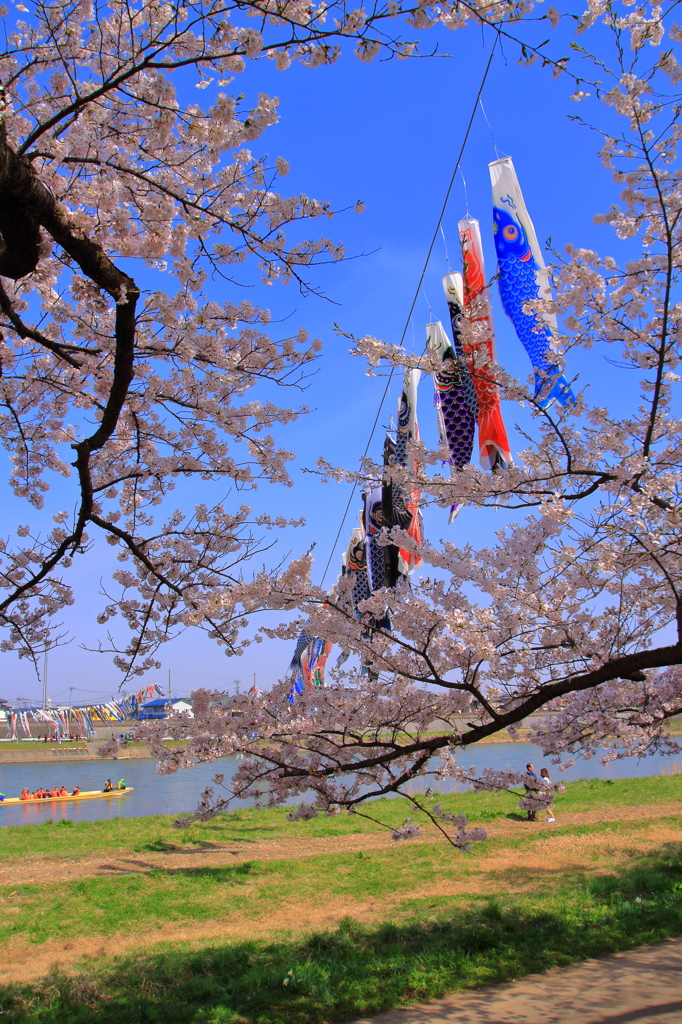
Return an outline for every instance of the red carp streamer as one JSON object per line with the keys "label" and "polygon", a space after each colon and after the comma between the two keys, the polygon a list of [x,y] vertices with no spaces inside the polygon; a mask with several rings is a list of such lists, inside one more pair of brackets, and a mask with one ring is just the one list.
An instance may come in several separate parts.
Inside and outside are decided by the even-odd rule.
{"label": "red carp streamer", "polygon": [[478,402],[478,421],[480,461],[482,466],[491,470],[503,468],[513,462],[500,405],[498,389],[492,367],[497,362],[492,312],[486,280],[479,221],[467,218],[458,222],[463,258],[464,306],[468,322],[479,326],[479,339],[472,344],[463,338],[463,345]]}

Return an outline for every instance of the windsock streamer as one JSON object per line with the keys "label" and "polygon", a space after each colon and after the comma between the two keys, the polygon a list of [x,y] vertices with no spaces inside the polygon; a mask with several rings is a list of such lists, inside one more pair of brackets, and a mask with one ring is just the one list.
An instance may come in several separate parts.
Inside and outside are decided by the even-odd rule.
{"label": "windsock streamer", "polygon": [[[325,685],[325,673],[326,663],[333,646],[331,642],[304,633],[298,639],[293,658],[289,666],[292,677],[292,684],[291,689],[287,697],[290,703],[294,704],[296,695],[311,691],[315,687]],[[254,686],[250,692],[257,695],[261,692]]]}
{"label": "windsock streamer", "polygon": [[287,695],[287,700],[293,705],[295,702],[296,695],[304,694],[305,690],[302,675],[297,673],[294,677],[291,689]]}
{"label": "windsock streamer", "polygon": [[469,321],[478,325],[481,334],[479,339],[473,346],[463,345],[478,403],[478,435],[480,463],[484,468],[492,470],[506,467],[512,460],[509,442],[502,415],[498,391],[491,365],[497,362],[493,317],[486,277],[479,221],[468,218],[460,221],[458,226],[463,257],[463,275],[464,307],[467,312]]}
{"label": "windsock streamer", "polygon": [[524,312],[524,304],[537,299],[551,299],[551,294],[546,267],[533,224],[528,214],[511,158],[503,158],[489,164],[492,185],[493,207],[493,229],[498,262],[498,278],[500,295],[503,307],[528,355],[535,370],[535,396],[541,408],[548,409],[555,400],[565,406],[576,402],[570,386],[553,357],[558,331],[554,314]]}
{"label": "windsock streamer", "polygon": [[[395,439],[387,432],[384,447],[384,467],[406,467],[410,456],[410,445],[419,440],[419,430],[417,420],[417,390],[421,374],[420,369],[414,368],[406,372],[402,391],[398,403],[398,413]],[[407,533],[419,546],[422,541],[423,527],[420,509],[420,490],[413,486],[409,490],[402,484],[393,479],[390,473],[385,472],[381,492],[381,521],[383,526],[389,530],[396,527]],[[382,547],[384,562],[384,586],[393,588],[423,562],[416,552],[392,543]],[[413,470],[417,468],[416,455],[413,448],[412,455]]]}
{"label": "windsock streamer", "polygon": [[310,660],[311,654],[310,645],[304,649],[301,655],[301,676],[304,689],[307,693],[312,687],[312,676],[310,668]]}
{"label": "windsock streamer", "polygon": [[295,651],[289,666],[290,670],[295,671],[301,664],[301,657],[304,651],[308,646],[313,637],[304,632],[298,639],[296,644]]}
{"label": "windsock streamer", "polygon": [[296,693],[300,694],[305,691],[305,686],[304,657],[307,666],[307,658],[306,653],[309,645],[313,637],[303,632],[297,641],[295,651],[289,666],[292,680],[292,687],[288,697],[292,704]]}
{"label": "windsock streamer", "polygon": [[[463,298],[462,279],[461,274],[453,273],[442,279],[449,305],[453,342],[449,341],[440,321],[427,325],[427,347],[437,356],[438,368],[433,376],[435,391],[434,395],[441,441],[448,448],[451,475],[471,462],[478,411],[478,404],[462,345],[461,330]],[[461,509],[460,504],[452,506],[449,519],[450,524]]]}
{"label": "windsock streamer", "polygon": [[311,657],[312,686],[319,687],[325,686],[325,671],[327,661],[332,649],[333,645],[330,641],[325,641],[318,638],[319,646],[316,651],[314,661]]}
{"label": "windsock streamer", "polygon": [[386,582],[384,548],[378,544],[377,539],[384,525],[383,518],[383,490],[381,484],[369,484],[364,495],[364,523],[366,535],[367,565],[370,591],[374,592],[386,586]]}
{"label": "windsock streamer", "polygon": [[306,666],[304,670],[304,679],[306,691],[310,691],[316,683],[315,671],[326,642],[319,637],[314,637],[310,643],[307,652]]}
{"label": "windsock streamer", "polygon": [[[369,598],[371,593],[369,585],[367,565],[366,540],[364,526],[353,528],[348,548],[342,557],[342,577],[348,577],[351,581],[351,603],[354,615],[358,621],[362,620],[363,614],[359,609],[358,605]],[[350,648],[344,648],[335,664],[338,669],[349,657],[351,652]],[[360,513],[360,522],[364,521],[364,508]]]}
{"label": "windsock streamer", "polygon": [[[369,589],[373,593],[383,588],[390,587],[391,583],[387,569],[387,547],[377,542],[384,525],[389,525],[384,522],[383,486],[374,482],[369,484],[364,494],[364,509],[363,522],[364,526]],[[386,608],[381,618],[372,617],[371,628],[391,630],[390,608]]]}
{"label": "windsock streamer", "polygon": [[[417,418],[417,390],[421,374],[419,369],[414,368],[407,371],[398,406],[398,423],[396,433],[394,460],[396,465],[406,466],[408,461],[409,444],[419,441],[419,430]],[[403,488],[393,484],[391,488],[391,524],[400,527],[420,546],[423,538],[423,524],[420,509],[420,492],[418,488],[411,488],[409,498],[405,494]],[[397,570],[400,575],[407,576],[422,564],[422,559],[418,554],[399,547],[397,553]],[[413,470],[417,468],[416,457],[413,453]]]}
{"label": "windsock streamer", "polygon": [[366,540],[362,528],[357,527],[352,530],[350,543],[345,558],[345,572],[353,579],[352,594],[351,598],[354,612],[357,619],[361,619],[361,614],[358,608],[359,603],[369,598],[371,593],[369,583],[367,563]]}
{"label": "windsock streamer", "polygon": [[[324,686],[327,661],[334,645],[330,640],[324,640],[320,637],[312,637],[303,632],[298,639],[290,667],[293,674],[291,689],[287,695],[289,702],[294,704],[297,694],[309,693],[313,686]],[[249,691],[257,696],[261,691],[255,686]]]}
{"label": "windsock streamer", "polygon": [[[393,480],[385,471],[382,484],[382,522],[389,531],[394,525],[404,529],[409,523],[410,517],[403,499],[403,493],[400,484]],[[399,567],[398,547],[393,543],[383,546],[385,587],[394,588],[400,579],[401,573]],[[388,431],[384,439],[383,461],[384,467],[396,466],[396,442]]]}

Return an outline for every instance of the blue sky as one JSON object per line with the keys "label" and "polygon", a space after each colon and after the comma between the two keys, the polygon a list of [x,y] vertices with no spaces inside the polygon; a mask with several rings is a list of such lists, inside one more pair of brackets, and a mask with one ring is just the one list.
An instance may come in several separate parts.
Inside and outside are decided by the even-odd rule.
{"label": "blue sky", "polygon": [[[280,550],[299,554],[315,543],[317,579],[327,561],[349,493],[348,485],[322,484],[302,470],[322,455],[333,463],[353,467],[363,452],[384,386],[383,380],[368,378],[361,362],[349,356],[349,342],[333,332],[335,321],[347,332],[397,341],[401,336],[492,41],[475,30],[432,33],[444,56],[363,65],[349,55],[332,67],[309,70],[296,66],[280,74],[269,60],[252,66],[233,84],[249,98],[262,91],[280,97],[280,121],[252,147],[254,152],[286,157],[292,172],[280,183],[283,193],[303,192],[343,209],[362,199],[367,211],[312,223],[309,227],[345,243],[349,261],[312,271],[311,279],[328,297],[301,296],[293,285],[264,288],[247,270],[243,295],[271,309],[283,335],[303,326],[325,346],[305,399],[312,413],[281,433],[280,441],[297,453],[294,488],[268,487],[253,495],[255,508],[308,519],[305,528],[287,533]],[[492,132],[501,155],[512,155],[541,242],[549,236],[559,249],[569,242],[619,256],[619,245],[606,228],[594,226],[593,217],[617,199],[616,188],[597,160],[598,137],[568,119],[573,114],[591,115],[591,101],[578,107],[569,98],[574,89],[565,75],[556,80],[538,66],[520,67],[511,45],[496,57],[483,97],[488,123],[479,109],[462,164],[470,214],[481,221],[489,275],[494,271],[488,162],[496,158]],[[95,697],[116,691],[120,678],[109,657],[82,651],[103,633],[94,624],[99,580],[111,568],[110,549],[98,544],[72,571],[78,601],[62,618],[75,640],[50,655],[49,690],[54,699]],[[187,692],[195,686],[234,685],[235,678],[269,687],[286,669],[292,646],[274,642],[253,646],[242,659],[229,659],[199,631],[190,631],[161,650],[162,669],[144,680],[164,683],[171,668],[174,692]],[[436,319],[447,319],[439,278],[448,270],[443,239],[438,239],[405,341],[421,350],[430,307]],[[443,512],[427,514],[427,534],[464,541],[488,536],[502,521],[465,509],[451,528]],[[3,653],[0,696],[37,696],[42,690],[29,664]],[[512,373],[525,377],[531,368],[496,300],[498,358]],[[458,175],[443,224],[452,266],[456,270],[457,220],[466,214],[464,184]],[[610,366],[597,354],[581,359],[581,384],[596,378],[611,398]],[[420,385],[420,429],[427,442],[436,439],[430,380]],[[188,503],[223,497],[224,487],[198,484],[177,492]],[[34,518],[17,512],[20,503],[6,495],[2,533],[9,534],[13,523]],[[355,519],[355,500],[326,582],[337,574],[342,545]],[[380,420],[385,426],[395,408],[399,384],[395,378]],[[552,35],[552,53],[561,57],[570,36]],[[213,294],[234,299],[235,289],[214,284]],[[383,438],[378,430],[369,453],[378,458]],[[504,410],[512,436],[517,410]],[[56,509],[66,491],[61,483],[55,493]],[[602,123],[611,115],[600,104],[597,115]],[[211,98],[212,87],[195,98],[202,103]]]}

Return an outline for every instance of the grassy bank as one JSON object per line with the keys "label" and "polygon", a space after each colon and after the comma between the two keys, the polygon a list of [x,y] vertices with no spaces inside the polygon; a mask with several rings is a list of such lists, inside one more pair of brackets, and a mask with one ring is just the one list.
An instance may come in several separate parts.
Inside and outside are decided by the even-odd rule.
{"label": "grassy bank", "polygon": [[596,878],[565,877],[529,897],[476,897],[460,907],[435,908],[421,901],[406,919],[364,928],[348,919],[332,930],[321,931],[296,941],[241,941],[194,950],[178,947],[125,958],[70,979],[56,974],[39,984],[5,987],[0,993],[5,1019],[20,1024],[114,1024],[160,1022],[178,1024],[330,1024],[376,1013],[397,1005],[521,976],[528,973],[670,937],[682,933],[682,858],[678,849],[669,848],[621,871]]}
{"label": "grassy bank", "polygon": [[[682,776],[572,783],[557,801],[557,825],[523,822],[511,794],[465,794],[441,798],[441,803],[489,826],[492,837],[467,856],[454,851],[433,834],[413,845],[381,840],[376,824],[354,815],[289,824],[283,810],[245,810],[179,833],[165,817],[1,829],[4,882],[0,887],[0,938],[6,979],[12,963],[40,964],[36,982],[0,986],[1,1019],[19,1024],[152,1024],[336,1024],[393,1007],[682,934],[682,830],[674,803],[682,798]],[[406,801],[379,801],[371,809],[394,825],[408,814],[419,820]],[[69,968],[73,977],[49,971],[55,962]],[[289,842],[317,837],[322,847]],[[105,854],[108,859],[88,862],[87,855]],[[28,863],[36,872],[19,874]]]}
{"label": "grassy bank", "polygon": [[[147,935],[155,932],[162,937],[164,929],[173,924],[200,925],[220,919],[228,921],[243,917],[252,925],[268,927],[277,914],[280,928],[288,926],[279,913],[280,907],[290,907],[292,924],[296,922],[296,908],[327,905],[337,907],[389,906],[393,920],[411,913],[415,893],[428,892],[426,902],[430,910],[437,911],[443,901],[452,908],[482,889],[518,888],[518,874],[507,866],[499,878],[480,864],[503,852],[524,856],[522,887],[536,886],[541,893],[547,873],[546,865],[529,862],[535,845],[546,842],[545,832],[490,839],[466,858],[442,843],[399,846],[388,844],[378,850],[263,861],[256,860],[230,865],[171,868],[155,867],[145,873],[83,878],[59,883],[59,900],[46,899],[45,884],[0,886],[0,905],[7,913],[0,921],[0,944],[18,936],[35,945],[67,935],[85,937],[136,932]],[[575,826],[551,833],[556,840],[562,836],[597,837],[606,830],[625,849],[648,830],[639,821]]]}
{"label": "grassy bank", "polygon": [[[116,852],[120,853],[215,847],[228,843],[244,846],[259,841],[311,836],[320,837],[376,832],[379,826],[357,814],[292,823],[286,820],[286,808],[272,809],[244,809],[221,815],[206,824],[195,824],[188,830],[173,829],[174,816],[153,816],[97,822],[65,822],[3,827],[0,832],[0,861],[42,857],[74,857]],[[557,798],[557,814],[583,812],[611,806],[645,806],[682,799],[682,775],[624,779],[612,781],[586,780],[567,784],[566,793]],[[518,797],[508,793],[462,793],[438,798],[444,809],[465,813],[472,823],[491,823],[498,819],[518,815]],[[417,823],[427,822],[406,799],[375,801],[364,809],[392,827],[400,824],[408,814]]]}

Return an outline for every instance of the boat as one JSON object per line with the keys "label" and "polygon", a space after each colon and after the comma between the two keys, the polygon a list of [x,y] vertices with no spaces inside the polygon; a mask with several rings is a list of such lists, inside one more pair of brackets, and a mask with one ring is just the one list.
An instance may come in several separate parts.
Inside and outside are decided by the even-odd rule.
{"label": "boat", "polygon": [[73,802],[90,799],[105,798],[120,796],[125,796],[132,792],[134,787],[128,787],[125,789],[113,789],[107,792],[101,791],[83,791],[75,796],[70,794],[66,796],[42,798],[31,797],[27,799],[22,799],[18,797],[12,798],[5,798],[4,801],[0,801],[0,808],[10,805],[14,806],[19,805],[60,803],[65,802]]}

